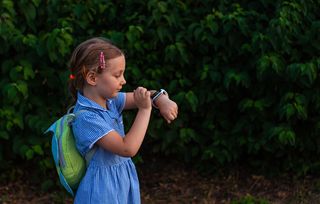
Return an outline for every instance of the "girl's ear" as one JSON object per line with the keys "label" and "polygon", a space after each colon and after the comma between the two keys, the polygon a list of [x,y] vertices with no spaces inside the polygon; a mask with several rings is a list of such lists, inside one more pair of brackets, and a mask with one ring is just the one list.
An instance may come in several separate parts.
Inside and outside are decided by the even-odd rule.
{"label": "girl's ear", "polygon": [[92,71],[89,71],[86,76],[86,80],[89,85],[95,86],[96,85],[96,81],[97,77],[96,78],[96,73]]}

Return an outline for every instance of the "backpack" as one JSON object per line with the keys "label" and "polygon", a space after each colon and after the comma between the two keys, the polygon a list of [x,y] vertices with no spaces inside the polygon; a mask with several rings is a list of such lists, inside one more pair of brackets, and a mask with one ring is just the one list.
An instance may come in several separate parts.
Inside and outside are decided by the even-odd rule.
{"label": "backpack", "polygon": [[75,119],[81,112],[85,112],[87,110],[82,110],[76,113],[71,113],[74,107],[74,106],[68,110],[67,114],[66,114],[56,121],[46,130],[44,134],[48,133],[52,133],[52,139],[51,146],[52,154],[60,182],[67,191],[73,196],[80,182],[85,174],[87,166],[88,166],[90,161],[96,150],[96,145],[85,155],[85,158],[83,158],[77,149],[74,137],[72,130],[71,124]]}

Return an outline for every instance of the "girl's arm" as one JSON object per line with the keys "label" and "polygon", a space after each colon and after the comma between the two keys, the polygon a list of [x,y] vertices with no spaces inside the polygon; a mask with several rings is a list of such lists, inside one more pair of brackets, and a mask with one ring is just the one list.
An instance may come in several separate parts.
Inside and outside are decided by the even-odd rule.
{"label": "girl's arm", "polygon": [[[124,109],[126,110],[130,109],[134,109],[138,107],[137,106],[135,103],[134,96],[133,92],[126,92],[126,99]],[[152,95],[155,91],[156,90],[150,90],[150,95]]]}
{"label": "girl's arm", "polygon": [[133,157],[138,151],[141,145],[147,130],[148,125],[150,118],[152,106],[151,104],[150,93],[146,88],[138,87],[132,94],[136,105],[139,109],[133,124],[130,129],[128,133],[122,138],[116,131],[112,131],[107,134],[97,141],[97,144],[105,149],[121,156],[129,157]]}
{"label": "girl's arm", "polygon": [[[166,95],[162,95],[154,101],[155,105],[159,108],[160,113],[167,122],[168,123],[170,123],[177,118],[178,114],[178,107],[176,103],[174,101],[170,100],[168,96]],[[124,109],[132,109],[137,108],[132,92],[127,92],[126,95],[126,100],[125,104]],[[154,92],[155,94],[155,90],[150,90],[151,96]]]}

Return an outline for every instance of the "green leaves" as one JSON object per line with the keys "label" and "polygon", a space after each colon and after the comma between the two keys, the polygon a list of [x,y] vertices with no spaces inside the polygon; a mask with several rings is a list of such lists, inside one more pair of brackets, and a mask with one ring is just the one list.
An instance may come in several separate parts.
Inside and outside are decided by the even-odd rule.
{"label": "green leaves", "polygon": [[73,30],[69,27],[65,27],[67,28],[54,28],[52,32],[45,35],[44,37],[46,41],[47,52],[51,61],[53,62],[58,60],[61,56],[63,56],[67,54],[71,51],[70,47],[73,42],[73,39],[70,33]]}
{"label": "green leaves", "polygon": [[[319,79],[320,61],[319,30],[320,26],[318,12],[319,2],[306,3],[302,1],[256,1],[252,3],[228,3],[221,1],[185,1],[171,0],[167,1],[151,0],[146,3],[127,1],[116,3],[109,1],[67,1],[63,3],[55,1],[14,1],[6,0],[1,2],[0,31],[1,56],[0,101],[0,142],[0,155],[13,155],[8,160],[19,156],[27,160],[46,164],[44,168],[51,168],[46,157],[49,140],[41,135],[51,122],[65,112],[71,101],[68,97],[67,86],[69,72],[68,63],[72,51],[79,43],[93,36],[102,36],[110,39],[126,53],[126,91],[130,91],[140,85],[153,89],[166,88],[170,96],[179,105],[179,118],[169,126],[155,114],[149,128],[150,137],[148,142],[151,151],[182,158],[186,161],[195,161],[202,166],[228,163],[245,159],[258,166],[269,166],[252,158],[265,158],[265,161],[278,161],[294,169],[294,158],[314,159],[307,154],[318,156],[314,142],[319,140],[320,83]],[[132,120],[127,120],[126,128],[130,126],[135,114],[125,112],[124,117]],[[14,153],[3,152],[14,149]]]}
{"label": "green leaves", "polygon": [[198,103],[198,101],[197,97],[194,93],[193,91],[188,91],[190,92],[187,92],[185,96],[191,107],[193,112],[196,112],[197,107]]}
{"label": "green leaves", "polygon": [[276,138],[280,141],[279,142],[285,145],[289,144],[290,145],[294,145],[296,140],[296,136],[294,131],[289,127],[285,126],[279,126],[272,128],[270,132],[270,136],[273,137],[278,137]]}
{"label": "green leaves", "polygon": [[317,65],[313,62],[308,62],[310,63],[300,64],[297,63],[291,64],[287,67],[287,72],[290,80],[297,83],[298,82],[300,82],[300,84],[307,87],[311,87],[312,83],[313,84],[317,77],[317,69],[318,71]]}
{"label": "green leaves", "polygon": [[[305,120],[308,118],[307,113],[307,100],[305,96],[301,94],[295,93],[290,93],[287,93],[282,99],[280,103],[280,117],[283,118],[285,117],[287,121],[293,118],[297,118],[300,119]],[[292,116],[297,116],[295,117]]]}
{"label": "green leaves", "polygon": [[268,55],[264,55],[258,60],[257,71],[257,77],[260,79],[264,78],[265,76],[269,76],[273,74],[282,76],[282,72],[284,71],[284,60],[279,55],[275,53],[272,53]]}
{"label": "green leaves", "polygon": [[224,81],[224,85],[227,89],[229,88],[231,84],[235,84],[237,86],[242,86],[248,88],[250,84],[250,79],[247,73],[245,72],[240,72],[240,73],[232,69],[230,69],[226,74]]}
{"label": "green leaves", "polygon": [[179,63],[184,64],[189,62],[186,50],[186,46],[183,44],[185,43],[177,42],[173,44],[167,46],[165,50],[165,60],[169,62],[173,62],[177,60],[178,60]]}
{"label": "green leaves", "polygon": [[267,110],[265,109],[269,107],[270,107],[272,103],[271,102],[269,98],[265,98],[263,99],[254,100],[250,99],[246,99],[242,100],[239,104],[239,110],[242,112],[249,110],[260,112]]}

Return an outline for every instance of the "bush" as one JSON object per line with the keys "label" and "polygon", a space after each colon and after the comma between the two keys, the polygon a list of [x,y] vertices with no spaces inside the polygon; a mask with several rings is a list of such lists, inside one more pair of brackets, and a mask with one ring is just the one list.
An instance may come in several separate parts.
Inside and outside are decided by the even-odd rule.
{"label": "bush", "polygon": [[[72,51],[79,43],[93,36],[102,36],[110,39],[126,52],[127,62],[126,78],[128,83],[125,90],[129,91],[140,85],[153,89],[166,88],[170,95],[179,105],[179,118],[171,125],[167,126],[161,118],[153,117],[145,143],[148,151],[182,158],[187,162],[195,161],[199,165],[207,169],[211,165],[245,161],[261,167],[278,164],[280,169],[295,170],[304,173],[318,168],[320,163],[316,160],[319,155],[319,138],[320,82],[318,75],[320,64],[320,26],[319,1],[300,1],[296,0],[284,1],[188,1],[170,0],[166,1],[152,0],[145,2],[123,1],[119,3],[115,1],[46,1],[6,0],[1,2],[1,16],[0,20],[1,66],[0,150],[0,161],[8,166],[15,165],[7,161],[25,160],[38,162],[41,169],[53,168],[49,154],[50,139],[42,135],[43,131],[55,120],[63,114],[72,102],[67,92],[68,68],[68,61]],[[127,130],[134,115],[125,113]]]}

